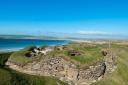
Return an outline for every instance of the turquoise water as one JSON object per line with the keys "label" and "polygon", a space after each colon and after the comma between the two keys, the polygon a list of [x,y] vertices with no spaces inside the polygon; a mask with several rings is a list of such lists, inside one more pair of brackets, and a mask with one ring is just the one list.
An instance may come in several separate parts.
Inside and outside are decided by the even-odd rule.
{"label": "turquoise water", "polygon": [[65,40],[44,40],[30,39],[0,39],[0,51],[13,51],[21,49],[27,46],[34,46],[32,45],[36,46],[51,45],[57,45],[66,44],[70,42],[71,41]]}

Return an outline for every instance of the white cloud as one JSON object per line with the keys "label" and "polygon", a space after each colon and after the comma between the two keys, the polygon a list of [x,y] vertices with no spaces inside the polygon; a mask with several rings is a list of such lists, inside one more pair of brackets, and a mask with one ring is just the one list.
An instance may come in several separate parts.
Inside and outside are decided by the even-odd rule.
{"label": "white cloud", "polygon": [[116,35],[108,32],[100,31],[75,31],[73,32],[51,32],[49,33],[56,34],[72,34],[85,35]]}
{"label": "white cloud", "polygon": [[78,33],[76,34],[88,35],[111,35],[111,33],[100,31],[79,31],[75,33]]}

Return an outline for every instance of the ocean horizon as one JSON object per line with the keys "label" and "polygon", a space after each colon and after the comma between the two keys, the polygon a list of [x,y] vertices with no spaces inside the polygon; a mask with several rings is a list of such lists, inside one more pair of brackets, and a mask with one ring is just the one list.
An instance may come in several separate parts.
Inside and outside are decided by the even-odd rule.
{"label": "ocean horizon", "polygon": [[66,40],[48,40],[34,39],[0,39],[0,52],[1,52],[16,51],[28,46],[40,46],[55,45],[59,45],[66,44],[72,41]]}

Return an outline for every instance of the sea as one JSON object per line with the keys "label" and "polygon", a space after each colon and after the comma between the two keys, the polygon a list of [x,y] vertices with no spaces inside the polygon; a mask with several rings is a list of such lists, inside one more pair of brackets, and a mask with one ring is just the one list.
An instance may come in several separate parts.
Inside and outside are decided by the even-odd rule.
{"label": "sea", "polygon": [[46,40],[32,39],[0,39],[0,52],[4,52],[15,51],[22,49],[25,47],[30,46],[41,46],[54,45],[58,45],[67,44],[71,42],[72,41],[66,40]]}

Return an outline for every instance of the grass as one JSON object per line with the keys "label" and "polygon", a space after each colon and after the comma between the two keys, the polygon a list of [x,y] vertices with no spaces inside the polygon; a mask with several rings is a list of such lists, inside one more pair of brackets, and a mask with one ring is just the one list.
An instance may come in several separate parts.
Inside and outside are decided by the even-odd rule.
{"label": "grass", "polygon": [[0,68],[0,85],[57,85],[57,81],[58,83],[59,81],[60,85],[67,85],[67,84],[57,79],[52,77],[38,76],[34,76],[26,74],[20,73],[10,69],[6,68]]}
{"label": "grass", "polygon": [[[45,56],[40,56],[31,58],[27,57],[25,57],[25,55],[31,47],[28,47],[12,54],[10,58],[11,61],[16,63],[19,64],[23,64],[37,59],[34,58],[36,58],[41,59],[39,58],[47,57],[51,56],[52,57],[60,55],[63,55],[60,57],[64,57],[67,58],[71,61],[76,62],[82,64],[87,64],[95,62],[102,58],[101,51],[104,47],[102,46],[97,46],[99,45],[95,46],[89,46],[85,45],[83,46],[79,44],[67,44],[69,45],[65,45],[67,49],[59,51],[60,50],[56,50],[56,49],[51,52]],[[68,53],[71,49],[82,52],[82,55],[78,56],[70,56]]]}
{"label": "grass", "polygon": [[101,52],[101,49],[97,47],[99,46],[83,46],[79,47],[75,46],[77,47],[74,46],[74,49],[80,51],[84,52],[83,53],[82,55],[78,56],[74,56],[74,57],[67,55],[68,56],[72,59],[73,59],[81,63],[82,64],[87,64],[92,63],[97,60],[101,58],[102,56],[100,52]]}
{"label": "grass", "polygon": [[[10,59],[11,61],[20,65],[24,64],[28,62],[30,62],[36,59],[34,58],[35,59],[24,56],[27,54],[25,53],[28,53],[31,48],[36,47],[34,46],[30,46],[28,47],[27,47],[19,51],[12,53],[12,56],[11,54]],[[38,58],[38,57],[37,56],[37,58]]]}
{"label": "grass", "polygon": [[12,53],[0,53],[0,85],[57,85],[57,82],[61,84],[59,85],[67,85],[67,84],[55,78],[51,77],[39,76],[35,76],[21,73],[8,68],[9,67],[5,66],[5,64],[11,54]]}
{"label": "grass", "polygon": [[0,53],[0,66],[4,66],[9,57],[12,53],[13,52],[9,52],[7,53]]}
{"label": "grass", "polygon": [[126,45],[113,45],[112,47],[117,50],[118,48],[118,57],[116,63],[117,63],[117,67],[118,67],[115,72],[114,72],[111,74],[106,75],[104,78],[105,79],[101,79],[103,80],[96,82],[98,83],[91,84],[94,85],[128,85],[128,46]]}
{"label": "grass", "polygon": [[[82,64],[88,64],[96,61],[101,58],[102,58],[102,57],[101,53],[100,53],[102,49],[105,49],[109,46],[105,45],[88,46],[81,46],[77,44],[69,44],[71,45],[67,45],[67,49],[62,51],[60,51],[54,50],[54,51],[49,53],[48,56],[63,55],[65,57],[69,58],[69,60],[78,62]],[[103,79],[91,85],[128,85],[128,45],[119,45],[113,44],[112,47],[113,50],[117,53],[118,57],[116,61],[117,65],[118,68],[113,73],[105,75]],[[41,84],[37,84],[42,82],[44,83],[45,81],[45,84],[42,84],[43,85],[53,85],[57,82],[55,82],[56,78],[55,80],[51,80],[51,81],[47,79],[43,78],[41,78],[45,80],[40,80],[40,78],[32,77],[31,78],[27,75],[26,77],[22,77],[21,76],[21,80],[25,78],[25,81],[23,82],[28,81],[27,79],[31,80],[26,84],[31,85],[29,82],[33,83],[31,82],[35,83],[33,84],[32,85],[42,85]],[[83,55],[77,56],[72,56],[68,55],[68,51],[70,50],[73,49],[78,50],[83,52]],[[10,73],[4,69],[2,69],[1,71],[0,69],[0,74],[1,72],[0,77],[3,73],[3,75],[7,74],[7,79],[6,77],[2,79],[4,79],[6,80],[4,81],[10,81],[10,77],[11,79],[10,74]],[[14,79],[18,79],[19,78],[14,77]],[[17,75],[20,76],[25,74],[19,74],[21,75]],[[16,81],[20,82],[18,81],[20,81],[20,79]],[[47,84],[49,81],[50,84]],[[19,59],[18,57],[17,60]],[[2,78],[0,79],[1,81]],[[50,82],[52,82],[51,84]],[[1,83],[0,85],[2,85]]]}
{"label": "grass", "polygon": [[[67,57],[70,61],[72,61],[82,64],[90,64],[95,62],[102,58],[101,50],[108,47],[105,46],[107,45],[102,45],[90,46],[86,45],[74,44],[70,44],[66,46],[67,49],[60,51],[56,51],[53,53],[52,54],[58,55],[58,54],[62,55],[63,53],[63,57]],[[75,50],[78,51],[82,53],[82,55],[77,56],[73,56],[69,55],[69,51],[71,50]]]}

